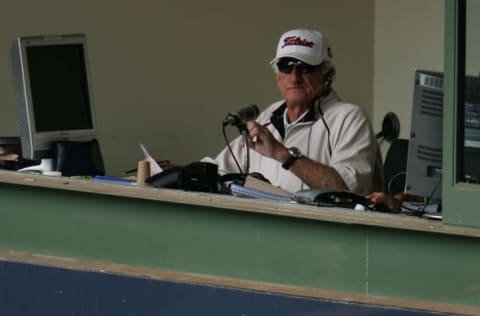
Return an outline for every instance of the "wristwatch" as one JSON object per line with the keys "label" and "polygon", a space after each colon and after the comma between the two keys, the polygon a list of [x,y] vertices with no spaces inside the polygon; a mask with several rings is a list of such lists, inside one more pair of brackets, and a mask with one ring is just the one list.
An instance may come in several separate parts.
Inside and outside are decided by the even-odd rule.
{"label": "wristwatch", "polygon": [[287,159],[282,165],[283,168],[287,170],[291,169],[290,168],[294,163],[297,160],[303,156],[299,149],[295,147],[289,147],[288,150],[289,155]]}

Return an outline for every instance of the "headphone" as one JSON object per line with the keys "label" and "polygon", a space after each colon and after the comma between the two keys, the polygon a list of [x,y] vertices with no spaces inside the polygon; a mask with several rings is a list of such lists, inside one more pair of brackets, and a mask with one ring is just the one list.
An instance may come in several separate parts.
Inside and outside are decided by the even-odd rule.
{"label": "headphone", "polygon": [[323,72],[325,77],[324,84],[328,87],[330,87],[332,84],[335,78],[336,72],[336,70],[333,64],[329,61],[324,61],[322,64]]}

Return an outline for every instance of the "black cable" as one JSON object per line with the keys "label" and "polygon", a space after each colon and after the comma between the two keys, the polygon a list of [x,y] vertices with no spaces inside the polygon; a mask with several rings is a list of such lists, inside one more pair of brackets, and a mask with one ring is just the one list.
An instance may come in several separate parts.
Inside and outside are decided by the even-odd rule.
{"label": "black cable", "polygon": [[318,108],[321,115],[321,118],[324,125],[327,131],[327,135],[328,139],[327,140],[329,152],[330,158],[332,155],[332,149],[330,141],[330,130],[325,120],[323,110],[322,112],[320,105]]}
{"label": "black cable", "polygon": [[417,216],[422,217],[426,212],[426,207],[429,205],[433,198],[433,196],[441,183],[441,177],[431,192],[428,196],[424,198],[424,203],[417,208],[416,209],[409,207],[405,206],[405,202],[401,204],[401,209],[409,211],[411,213],[405,212],[405,214]]}
{"label": "black cable", "polygon": [[405,171],[401,171],[392,176],[388,182],[387,187],[387,193],[391,195],[393,194],[391,187],[394,180],[398,177],[402,175],[406,175],[406,173]]}
{"label": "black cable", "polygon": [[432,200],[434,195],[438,188],[441,183],[442,178],[440,177],[437,183],[430,194],[427,198],[427,206]]}
{"label": "black cable", "polygon": [[408,215],[418,216],[421,217],[425,212],[426,205],[428,205],[428,203],[426,199],[425,201],[422,205],[417,208],[415,208],[407,207],[404,202],[401,205],[401,209],[402,211],[406,210],[409,212],[402,212]]}
{"label": "black cable", "polygon": [[242,169],[235,155],[234,154],[230,144],[230,142],[226,134],[226,130],[225,125],[223,125],[222,130],[224,138],[226,142],[227,147],[234,160],[235,164],[236,164],[240,174],[243,174]]}
{"label": "black cable", "polygon": [[243,174],[245,174],[245,175],[249,173],[250,157],[250,152],[248,140],[248,132],[245,125],[241,127],[239,127],[240,133],[242,137],[244,144],[243,143],[245,156],[244,159],[244,167]]}

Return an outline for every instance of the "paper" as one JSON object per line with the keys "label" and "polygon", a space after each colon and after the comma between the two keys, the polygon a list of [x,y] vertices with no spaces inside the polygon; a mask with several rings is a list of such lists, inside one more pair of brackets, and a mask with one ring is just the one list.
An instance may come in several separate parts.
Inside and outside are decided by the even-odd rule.
{"label": "paper", "polygon": [[143,144],[139,142],[139,145],[143,153],[145,160],[149,162],[150,164],[150,176],[163,172],[163,170],[157,162],[148,152]]}
{"label": "paper", "polygon": [[292,198],[293,194],[269,183],[255,178],[249,175],[246,178],[244,186],[250,188],[277,195],[288,196]]}

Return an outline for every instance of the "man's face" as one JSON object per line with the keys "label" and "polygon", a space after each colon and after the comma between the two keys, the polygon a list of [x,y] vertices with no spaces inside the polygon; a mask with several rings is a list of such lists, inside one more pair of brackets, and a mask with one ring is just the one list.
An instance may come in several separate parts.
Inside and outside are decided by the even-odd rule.
{"label": "man's face", "polygon": [[311,105],[313,101],[322,95],[326,88],[324,83],[325,77],[319,66],[312,66],[292,58],[283,58],[277,63],[279,70],[276,74],[277,85],[288,106],[296,106],[307,107]]}

